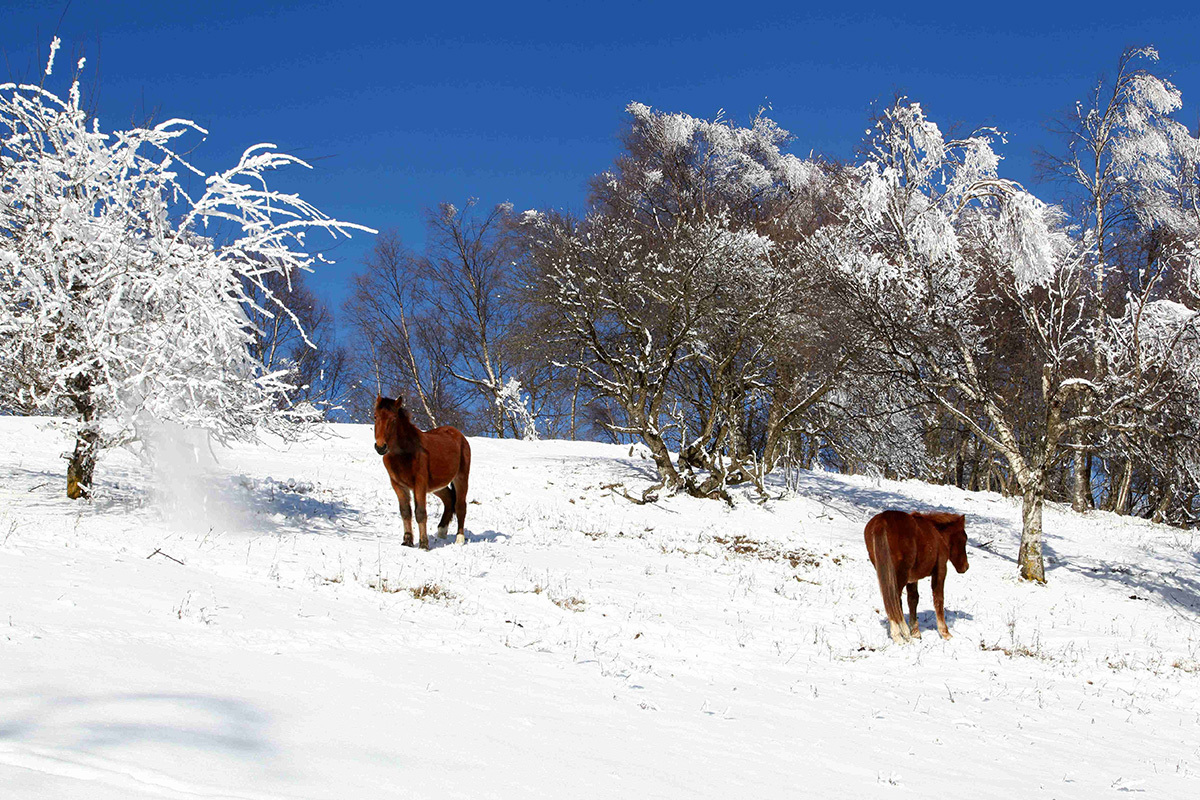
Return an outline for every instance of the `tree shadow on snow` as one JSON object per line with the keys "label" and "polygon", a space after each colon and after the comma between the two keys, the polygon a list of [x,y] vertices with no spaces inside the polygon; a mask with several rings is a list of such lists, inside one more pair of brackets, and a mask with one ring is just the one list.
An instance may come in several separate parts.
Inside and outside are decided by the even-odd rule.
{"label": "tree shadow on snow", "polygon": [[308,482],[291,480],[283,481],[271,479],[252,479],[244,475],[235,475],[231,480],[234,486],[240,489],[246,507],[257,515],[271,517],[281,515],[288,520],[307,522],[325,520],[336,523],[361,522],[363,515],[362,510],[337,497],[329,490]]}
{"label": "tree shadow on snow", "polygon": [[1200,579],[1194,576],[1181,574],[1178,570],[1170,572],[1162,572],[1142,570],[1124,564],[1098,564],[1093,566],[1065,564],[1070,571],[1082,576],[1120,587],[1122,592],[1128,591],[1131,600],[1148,600],[1150,595],[1156,596],[1194,622],[1200,622]]}
{"label": "tree shadow on snow", "polygon": [[653,461],[636,458],[615,458],[607,456],[573,456],[546,457],[545,461],[560,464],[564,469],[574,473],[593,476],[604,481],[609,479],[633,481],[641,479],[652,484],[658,482],[658,473]]}
{"label": "tree shadow on snow", "polygon": [[[841,476],[806,471],[799,474],[795,491],[798,495],[815,501],[845,518],[865,525],[873,516],[885,510],[892,509],[908,511],[940,511],[954,513],[964,513],[958,508],[942,504],[933,504],[915,499],[911,496],[879,487],[859,485],[846,480]],[[971,512],[967,516],[967,533],[971,536],[973,526],[993,526],[1007,529],[1010,525],[1009,519]],[[782,488],[782,480],[777,478],[778,488]]]}
{"label": "tree shadow on snow", "polygon": [[115,693],[91,695],[0,695],[0,740],[34,745],[52,741],[56,746],[90,751],[151,743],[166,744],[203,752],[220,752],[245,758],[258,758],[274,750],[265,737],[269,719],[255,706],[238,699],[208,695],[163,693]]}
{"label": "tree shadow on snow", "polygon": [[125,512],[138,508],[144,503],[143,493],[136,486],[136,482],[130,479],[125,471],[102,473],[98,467],[91,500],[71,500],[66,495],[66,466],[64,460],[62,472],[14,467],[9,467],[0,471],[0,483],[19,497],[19,505],[25,508],[69,508],[74,512],[86,514],[101,514],[114,510]]}

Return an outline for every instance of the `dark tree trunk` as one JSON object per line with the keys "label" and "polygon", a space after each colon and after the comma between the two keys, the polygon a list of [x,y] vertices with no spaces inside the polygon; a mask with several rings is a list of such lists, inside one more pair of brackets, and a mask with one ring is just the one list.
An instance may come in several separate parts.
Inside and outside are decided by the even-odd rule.
{"label": "dark tree trunk", "polygon": [[1073,481],[1072,504],[1073,511],[1081,512],[1094,508],[1091,481],[1092,457],[1090,453],[1080,449],[1075,452],[1073,463]]}
{"label": "dark tree trunk", "polygon": [[67,478],[67,496],[72,499],[90,499],[94,470],[98,454],[98,434],[93,429],[87,428],[78,434],[74,451],[68,463]]}
{"label": "dark tree trunk", "polygon": [[99,433],[95,426],[96,408],[91,389],[92,381],[89,375],[81,374],[72,379],[71,386],[74,392],[72,400],[82,424],[76,436],[76,445],[68,464],[67,479],[67,496],[72,499],[90,499],[94,470],[99,451]]}

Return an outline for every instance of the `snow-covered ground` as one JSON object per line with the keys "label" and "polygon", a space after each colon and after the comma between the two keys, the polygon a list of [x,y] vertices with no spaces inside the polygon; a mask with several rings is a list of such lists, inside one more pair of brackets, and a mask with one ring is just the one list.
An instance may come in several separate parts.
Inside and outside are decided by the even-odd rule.
{"label": "snow-covered ground", "polygon": [[[95,502],[78,504],[63,497],[65,439],[42,420],[0,418],[0,791],[4,798],[713,797],[1097,797],[1124,791],[1171,799],[1200,796],[1200,542],[1194,534],[1100,513],[1079,516],[1052,506],[1047,513],[1048,586],[1015,581],[1019,512],[1014,500],[942,487],[806,473],[799,492],[761,505],[741,494],[735,507],[683,497],[638,507],[604,487],[645,485],[652,468],[626,448],[588,443],[475,440],[466,547],[436,540],[430,553],[401,547],[398,513],[367,426],[332,426],[324,440],[220,449],[210,474],[160,483],[126,452],[105,455]],[[885,507],[946,509],[967,513],[971,569],[946,581],[950,642],[936,637],[927,583],[922,584],[922,642],[892,646],[861,537],[864,521]]]}

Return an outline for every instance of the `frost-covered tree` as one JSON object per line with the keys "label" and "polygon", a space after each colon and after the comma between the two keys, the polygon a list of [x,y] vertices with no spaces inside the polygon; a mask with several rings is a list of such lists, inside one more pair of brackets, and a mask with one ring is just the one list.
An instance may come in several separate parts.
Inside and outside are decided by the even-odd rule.
{"label": "frost-covered tree", "polygon": [[[1122,272],[1141,269],[1137,263],[1121,265],[1122,256],[1136,260],[1137,247],[1128,247],[1149,205],[1161,208],[1162,190],[1171,183],[1173,162],[1181,127],[1169,116],[1181,107],[1180,92],[1169,82],[1152,74],[1145,65],[1157,62],[1160,56],[1154,47],[1135,47],[1123,51],[1112,80],[1098,80],[1086,102],[1080,101],[1056,125],[1065,147],[1062,153],[1041,152],[1039,165],[1044,176],[1057,180],[1065,189],[1066,208],[1072,211],[1073,221],[1083,232],[1086,259],[1092,282],[1088,314],[1094,325],[1091,378],[1098,386],[1108,371],[1101,344],[1110,314],[1122,314],[1120,308],[1126,285]],[[1073,461],[1072,507],[1080,511],[1093,506],[1092,455],[1107,431],[1098,418],[1103,411],[1099,398],[1086,394],[1081,398],[1084,414],[1096,424],[1081,427]],[[1132,464],[1126,459],[1123,471],[1131,475]]]}
{"label": "frost-covered tree", "polygon": [[1102,361],[1107,365],[1107,389],[1101,405],[1107,411],[1105,422],[1124,455],[1108,506],[1121,514],[1133,511],[1135,471],[1144,471],[1146,512],[1186,519],[1195,513],[1190,501],[1172,511],[1173,497],[1194,487],[1200,467],[1195,426],[1190,424],[1200,392],[1200,351],[1196,350],[1200,326],[1200,176],[1200,140],[1167,114],[1181,106],[1181,97],[1175,88],[1151,76],[1144,80],[1156,91],[1158,116],[1124,134],[1116,161],[1135,222],[1126,236],[1137,257],[1115,282],[1117,289],[1101,340]]}
{"label": "frost-covered tree", "polygon": [[529,407],[528,396],[522,394],[523,388],[518,380],[511,377],[497,395],[496,403],[501,407],[501,412],[516,425],[521,438],[527,441],[539,439],[535,418]]}
{"label": "frost-covered tree", "polygon": [[255,330],[247,309],[294,317],[268,285],[268,276],[310,269],[317,257],[304,251],[306,233],[315,228],[339,235],[355,227],[329,219],[298,196],[269,189],[265,176],[279,167],[305,164],[262,143],[248,149],[233,168],[207,176],[179,152],[181,143],[205,130],[181,118],[107,133],[82,109],[78,73],[84,66],[81,58],[66,100],[36,85],[0,84],[0,368],[0,397],[10,410],[66,416],[76,442],[68,467],[68,496],[87,497],[97,457],[103,447],[135,441],[144,423],[169,421],[206,429],[220,439],[249,436],[261,426],[284,428],[304,416],[303,410],[283,401],[292,389],[285,371],[269,371],[250,352]]}
{"label": "frost-covered tree", "polygon": [[[725,496],[724,483],[749,477],[754,453],[746,423],[758,399],[771,394],[773,380],[794,373],[774,369],[775,358],[798,329],[785,324],[803,302],[808,281],[792,242],[774,235],[792,205],[805,203],[827,177],[822,166],[783,152],[789,135],[761,113],[745,128],[722,119],[702,120],[686,114],[658,112],[633,102],[623,150],[614,167],[593,180],[588,214],[581,220],[530,212],[523,217],[534,275],[529,282],[536,306],[541,307],[547,336],[560,343],[560,358],[597,396],[615,401],[625,418],[611,423],[612,430],[644,441],[656,462],[660,484],[648,492],[685,490],[700,496]],[[790,423],[829,389],[818,383],[790,396],[797,413],[772,416],[773,424]],[[674,463],[669,442],[679,447],[680,465]]]}
{"label": "frost-covered tree", "polygon": [[[1054,457],[1071,421],[1063,416],[1064,405],[1081,386],[1075,371],[1088,346],[1082,322],[1082,262],[1077,248],[1062,228],[1058,212],[996,173],[999,159],[992,146],[999,134],[988,128],[958,139],[947,139],[919,105],[900,101],[883,112],[864,145],[864,160],[850,173],[843,224],[824,227],[813,241],[836,272],[848,321],[864,344],[858,356],[860,369],[902,378],[1005,459],[1023,496],[1023,527],[1019,563],[1021,577],[1044,582],[1042,547],[1042,510]],[[1030,385],[1037,406],[1035,414],[1013,397],[1013,383]]]}

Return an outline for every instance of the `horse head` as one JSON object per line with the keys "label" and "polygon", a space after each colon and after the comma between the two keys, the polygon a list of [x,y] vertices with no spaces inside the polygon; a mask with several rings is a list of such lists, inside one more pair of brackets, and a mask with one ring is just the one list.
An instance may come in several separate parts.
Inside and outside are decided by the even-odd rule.
{"label": "horse head", "polygon": [[947,541],[949,559],[959,574],[964,573],[968,570],[969,566],[966,548],[967,542],[967,536],[965,532],[965,516],[956,514],[954,521],[942,529]]}
{"label": "horse head", "polygon": [[965,532],[965,516],[961,514],[956,514],[944,512],[923,512],[916,515],[933,524],[944,541],[947,551],[948,559],[960,574],[966,572],[969,567],[966,549],[967,541],[967,536]]}
{"label": "horse head", "polygon": [[375,437],[375,450],[380,455],[386,455],[388,451],[388,442],[392,439],[397,414],[398,400],[377,396],[374,411],[375,423],[374,427]]}

